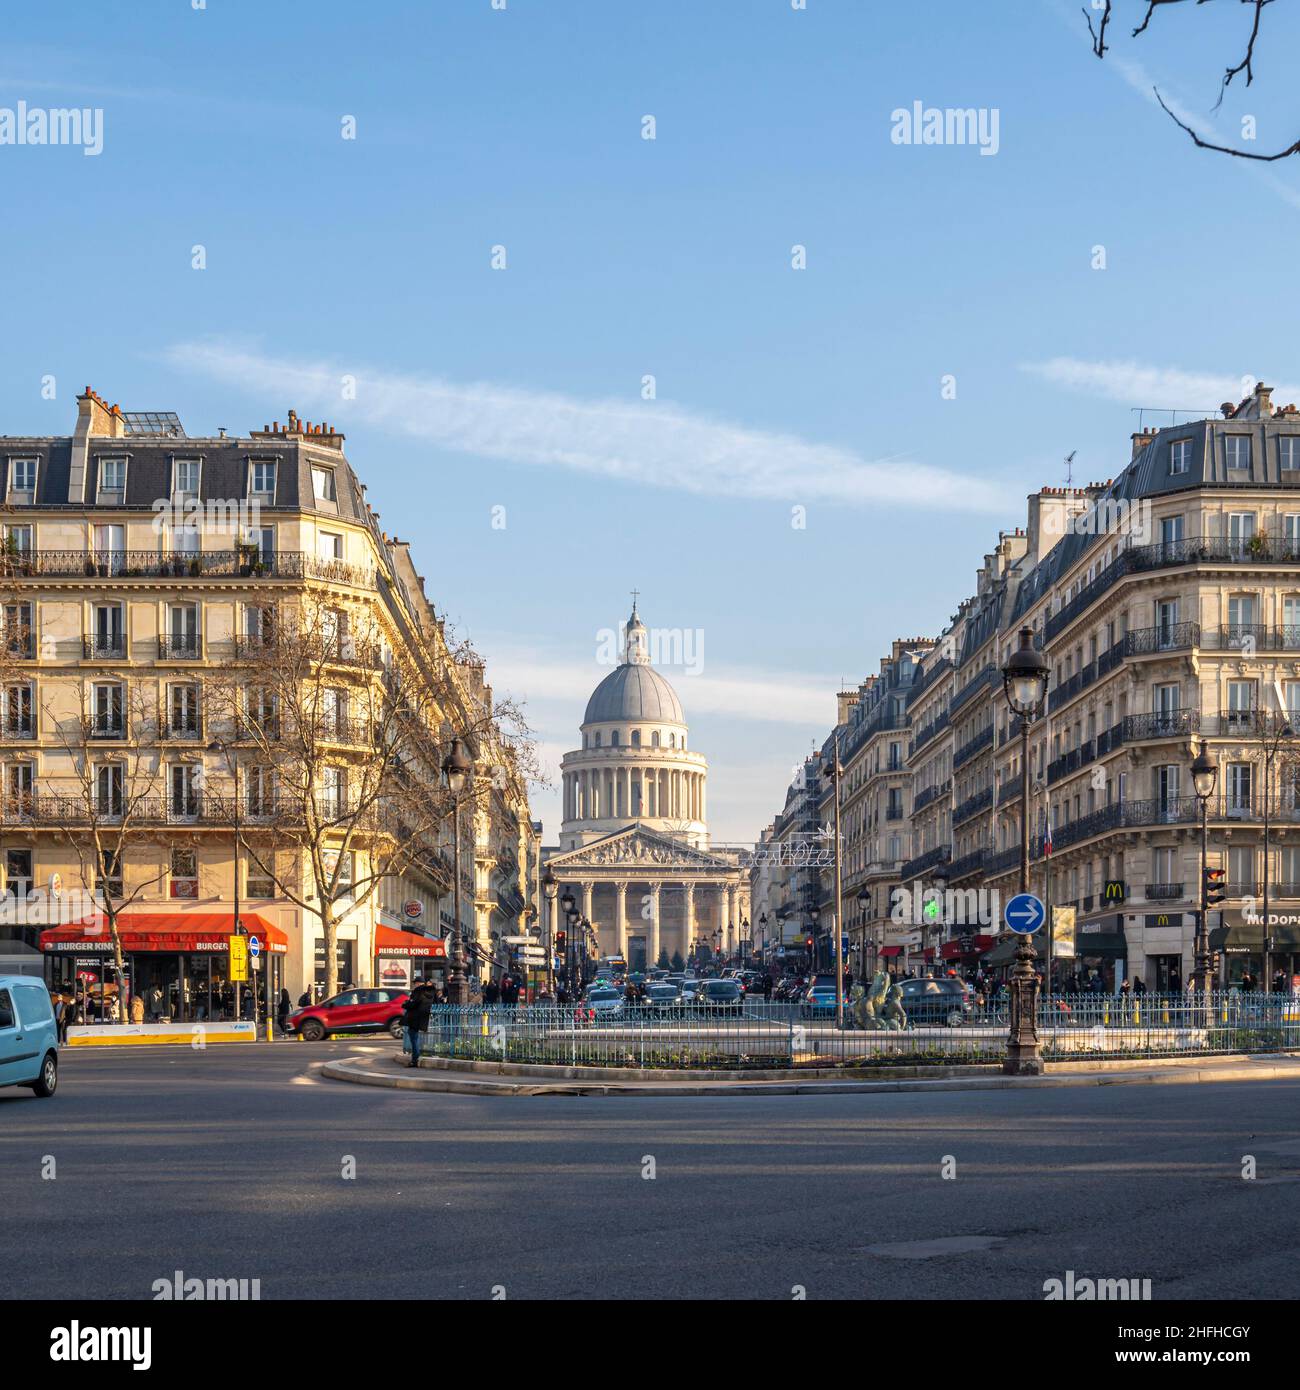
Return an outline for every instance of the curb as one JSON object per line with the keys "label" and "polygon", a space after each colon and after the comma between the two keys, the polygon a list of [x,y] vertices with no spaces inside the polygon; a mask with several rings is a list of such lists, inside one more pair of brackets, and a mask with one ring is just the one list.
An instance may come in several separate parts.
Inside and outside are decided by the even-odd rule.
{"label": "curb", "polygon": [[[1030,1087],[1045,1088],[1142,1084],[1194,1084],[1243,1080],[1248,1081],[1300,1079],[1300,1066],[1259,1065],[1193,1066],[1165,1070],[1050,1074],[1039,1077],[982,1076],[960,1079],[865,1081],[797,1081],[773,1082],[732,1080],[727,1082],[490,1080],[480,1076],[433,1074],[403,1075],[352,1059],[324,1064],[320,1075],[341,1082],[398,1089],[475,1095],[690,1096],[782,1095],[1004,1090]],[[405,1067],[397,1053],[388,1059],[391,1067]]]}

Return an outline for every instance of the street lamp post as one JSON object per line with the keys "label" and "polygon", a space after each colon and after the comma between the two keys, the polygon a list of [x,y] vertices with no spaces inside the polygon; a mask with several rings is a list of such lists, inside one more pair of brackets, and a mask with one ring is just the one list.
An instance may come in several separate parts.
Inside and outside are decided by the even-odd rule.
{"label": "street lamp post", "polygon": [[547,904],[546,951],[548,992],[553,1000],[555,993],[554,968],[554,946],[556,899],[559,885],[549,867],[541,879],[544,897]]}
{"label": "street lamp post", "polygon": [[[233,853],[234,882],[233,887],[233,934],[242,935],[240,916],[240,858],[241,830],[238,761],[233,749],[228,745],[214,741],[207,746],[207,751],[221,755],[233,782],[232,815],[232,826],[234,838]],[[266,991],[266,1009],[265,1018],[269,1022],[274,1012],[270,994],[271,980],[271,957],[268,943],[265,963],[263,967]],[[234,984],[234,1003],[236,1020],[241,1016],[239,983]],[[254,1021],[257,1022],[256,989],[254,985]],[[183,1007],[184,993],[183,982],[179,995]]]}
{"label": "street lamp post", "polygon": [[844,770],[839,757],[838,733],[832,738],[832,761],[822,772],[830,780],[834,814],[833,876],[834,880],[833,921],[836,979],[836,1026],[842,1030],[844,1023],[844,1002],[842,868],[840,851],[841,839],[841,790]]}
{"label": "street lamp post", "polygon": [[871,894],[869,889],[863,884],[855,897],[859,907],[859,931],[858,976],[865,989],[868,970],[867,959],[867,924]]}
{"label": "street lamp post", "polygon": [[767,925],[768,921],[766,911],[760,914],[758,922],[760,933],[759,959],[761,968],[767,971]]}
{"label": "street lamp post", "polygon": [[[1027,627],[1020,629],[1020,645],[1008,659],[1002,671],[1005,696],[1009,706],[1020,722],[1021,744],[1021,816],[1020,893],[1029,893],[1030,831],[1029,727],[1044,704],[1050,671],[1044,656],[1035,649],[1033,630]],[[1031,934],[1023,933],[1019,936],[1009,994],[1009,1019],[1008,1054],[1004,1069],[1007,1074],[1040,1075],[1042,1068],[1036,1024],[1038,982]]]}
{"label": "street lamp post", "polygon": [[572,938],[576,916],[576,901],[571,889],[566,886],[565,892],[560,898],[560,905],[564,913],[566,934],[563,968],[563,976],[566,989],[572,991],[573,981],[571,969],[572,947]]}
{"label": "street lamp post", "polygon": [[448,1002],[459,1007],[468,1004],[468,980],[465,970],[466,961],[461,918],[460,800],[468,781],[473,764],[460,739],[453,738],[450,750],[442,765],[447,785],[453,799],[453,925],[447,986]]}
{"label": "street lamp post", "polygon": [[1206,876],[1208,849],[1208,805],[1217,785],[1218,767],[1208,756],[1206,744],[1202,740],[1200,749],[1191,769],[1194,791],[1200,803],[1201,835],[1200,873],[1201,889],[1195,943],[1194,990],[1207,1003],[1211,982],[1211,957],[1209,943],[1208,914],[1209,908]]}

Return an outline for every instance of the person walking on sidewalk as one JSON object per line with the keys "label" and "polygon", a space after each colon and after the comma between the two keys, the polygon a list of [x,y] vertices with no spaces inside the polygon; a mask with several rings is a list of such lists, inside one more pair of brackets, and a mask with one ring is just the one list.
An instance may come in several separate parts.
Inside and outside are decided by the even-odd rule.
{"label": "person walking on sidewalk", "polygon": [[281,1033],[288,1033],[288,1020],[291,1009],[290,997],[287,989],[282,988],[280,992],[277,1011],[278,1017],[278,1025]]}
{"label": "person walking on sidewalk", "polygon": [[403,1011],[402,1022],[411,1055],[411,1067],[418,1067],[420,1040],[422,1035],[428,1028],[434,997],[433,987],[423,981],[410,992]]}

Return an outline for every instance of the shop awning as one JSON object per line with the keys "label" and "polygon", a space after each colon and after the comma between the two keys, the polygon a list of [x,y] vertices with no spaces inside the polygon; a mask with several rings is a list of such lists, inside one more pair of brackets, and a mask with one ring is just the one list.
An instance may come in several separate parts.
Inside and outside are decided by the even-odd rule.
{"label": "shop awning", "polygon": [[412,958],[446,958],[446,940],[405,931],[380,924],[376,929],[376,956]]}
{"label": "shop awning", "polygon": [[[1240,924],[1210,929],[1209,942],[1211,950],[1261,953],[1263,949],[1263,924]],[[1289,952],[1300,951],[1300,925],[1290,924],[1280,924],[1275,922],[1271,928],[1272,944],[1271,949],[1276,952]]]}
{"label": "shop awning", "polygon": [[[124,952],[178,952],[227,950],[234,927],[233,913],[128,913],[119,918],[118,928]],[[112,954],[112,944],[106,917],[98,915],[79,922],[45,929],[40,933],[39,944],[43,952],[86,954],[95,953]],[[240,920],[249,935],[258,937],[263,950],[276,955],[287,954],[288,940],[285,934],[256,913],[240,913]]]}
{"label": "shop awning", "polygon": [[[969,953],[976,954],[981,954],[991,949],[996,939],[992,935],[984,934],[975,934]],[[940,949],[941,957],[948,960],[960,958],[964,953],[960,939],[943,942]]]}
{"label": "shop awning", "polygon": [[1015,955],[1019,943],[1017,938],[1012,937],[993,945],[985,956],[984,965],[988,967],[997,967],[1008,966],[1014,963]]}
{"label": "shop awning", "polygon": [[1126,958],[1128,953],[1127,941],[1123,932],[1090,932],[1081,927],[1076,933],[1075,942],[1075,958],[1086,958],[1090,957],[1114,959]]}
{"label": "shop awning", "polygon": [[898,945],[887,945],[880,949],[878,953],[881,958],[892,958],[901,956],[903,951],[903,947]]}

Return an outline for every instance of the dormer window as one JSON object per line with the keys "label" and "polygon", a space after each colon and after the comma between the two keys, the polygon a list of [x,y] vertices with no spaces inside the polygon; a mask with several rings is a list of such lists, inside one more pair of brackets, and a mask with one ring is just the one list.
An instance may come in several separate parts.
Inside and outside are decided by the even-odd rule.
{"label": "dormer window", "polygon": [[1283,436],[1279,441],[1280,470],[1291,472],[1300,471],[1300,435],[1294,436]]}
{"label": "dormer window", "polygon": [[311,469],[314,499],[319,503],[336,504],[337,497],[334,470],[326,467],[314,465]]}
{"label": "dormer window", "polygon": [[173,502],[179,504],[198,500],[200,487],[200,461],[193,459],[176,459],[173,463]]}
{"label": "dormer window", "polygon": [[255,461],[251,465],[249,493],[251,498],[272,505],[275,498],[277,474],[277,463],[273,460]]}
{"label": "dormer window", "polygon": [[1190,464],[1192,440],[1187,439],[1174,441],[1171,446],[1169,469],[1170,474],[1183,474],[1188,472]]}
{"label": "dormer window", "polygon": [[125,499],[127,462],[125,458],[99,459],[99,471],[97,501],[100,505],[124,505]]}
{"label": "dormer window", "polygon": [[13,505],[29,505],[35,502],[38,462],[36,458],[22,458],[10,460],[7,494],[7,501]]}
{"label": "dormer window", "polygon": [[1250,435],[1230,435],[1225,436],[1225,446],[1227,469],[1232,470],[1248,470],[1250,466]]}

